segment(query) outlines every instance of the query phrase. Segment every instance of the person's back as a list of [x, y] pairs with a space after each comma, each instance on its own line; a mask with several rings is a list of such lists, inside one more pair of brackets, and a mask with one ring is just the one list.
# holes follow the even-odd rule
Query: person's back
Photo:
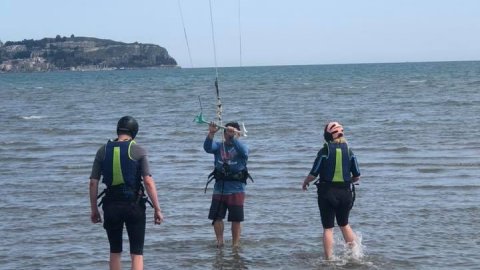
[[350, 211], [353, 205], [352, 184], [359, 180], [360, 173], [357, 161], [353, 151], [349, 148], [343, 133], [343, 128], [338, 122], [331, 122], [326, 125], [324, 131], [324, 138], [326, 142], [323, 147], [318, 153], [311, 170], [309, 174], [305, 179], [302, 186], [303, 190], [306, 190], [309, 184], [318, 177], [316, 184], [318, 197], [318, 204], [321, 216], [322, 225], [324, 229], [323, 238], [325, 257], [330, 260], [333, 255], [333, 230], [335, 219], [342, 232], [345, 242], [352, 246], [355, 244], [356, 236], [348, 222]]
[[104, 213], [104, 225], [110, 245], [110, 269], [121, 269], [121, 261], [123, 225], [125, 225], [128, 231], [132, 264], [132, 269], [143, 269], [143, 252], [145, 232], [145, 214], [147, 198], [144, 191], [146, 191], [154, 209], [154, 224], [160, 224], [163, 219], [158, 200], [155, 184], [150, 172], [146, 151], [133, 140], [138, 132], [138, 124], [133, 117], [125, 116], [120, 119], [117, 125], [117, 139], [109, 141], [98, 150], [93, 164], [90, 179], [90, 189], [91, 219], [94, 224], [102, 221], [97, 204], [98, 185], [101, 178], [106, 188], [99, 197], [103, 196], [100, 202]]

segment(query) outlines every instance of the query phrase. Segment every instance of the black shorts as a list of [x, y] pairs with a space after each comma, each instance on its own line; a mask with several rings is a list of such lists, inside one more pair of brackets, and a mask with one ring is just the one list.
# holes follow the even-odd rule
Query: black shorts
[[225, 218], [228, 209], [228, 221], [233, 222], [240, 222], [244, 221], [244, 208], [245, 192], [239, 192], [239, 193], [224, 195], [219, 194], [215, 194], [212, 196], [212, 200], [208, 218], [212, 220], [221, 220]]
[[104, 202], [103, 206], [104, 216], [104, 227], [106, 230], [110, 245], [110, 253], [120, 253], [123, 251], [122, 246], [122, 238], [124, 223], [127, 230], [130, 247], [130, 254], [143, 255], [143, 251], [145, 234], [146, 219], [145, 210], [146, 208], [144, 203], [126, 202]]
[[351, 209], [352, 203], [352, 193], [349, 187], [337, 187], [326, 184], [319, 184], [317, 192], [318, 196], [318, 204], [320, 212], [322, 224], [323, 228], [328, 229], [334, 227], [335, 217], [338, 225], [342, 227], [348, 225], [349, 214]]

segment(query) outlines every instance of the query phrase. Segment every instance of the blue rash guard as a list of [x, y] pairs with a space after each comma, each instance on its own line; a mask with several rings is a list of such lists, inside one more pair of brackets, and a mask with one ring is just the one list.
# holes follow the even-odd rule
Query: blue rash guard
[[319, 151], [309, 174], [316, 177], [319, 176], [319, 182], [326, 182], [342, 184], [351, 183], [351, 176], [356, 177], [360, 176], [360, 172], [356, 157], [346, 143], [325, 143], [324, 147]]
[[[248, 149], [246, 145], [234, 138], [231, 144], [225, 144], [222, 142], [215, 142], [207, 136], [204, 143], [204, 150], [208, 153], [214, 154], [214, 165], [217, 170], [222, 170], [225, 163], [228, 164], [231, 173], [234, 174], [241, 172], [246, 169], [248, 157]], [[223, 195], [233, 194], [241, 192], [245, 192], [245, 183], [238, 181], [216, 181], [214, 188], [214, 194], [225, 194]]]

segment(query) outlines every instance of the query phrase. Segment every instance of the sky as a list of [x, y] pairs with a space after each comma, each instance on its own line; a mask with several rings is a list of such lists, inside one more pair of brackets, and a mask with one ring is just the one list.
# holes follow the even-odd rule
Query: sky
[[101, 38], [130, 43], [135, 42], [156, 44], [166, 48], [170, 55], [184, 68], [203, 67], [336, 64], [480, 60], [480, 0], [255, 0], [38, 0], [0, 0], [0, 40], [4, 42], [72, 35]]

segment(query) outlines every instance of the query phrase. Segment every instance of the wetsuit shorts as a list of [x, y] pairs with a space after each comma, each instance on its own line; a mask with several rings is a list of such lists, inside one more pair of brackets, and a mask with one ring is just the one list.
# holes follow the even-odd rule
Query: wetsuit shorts
[[208, 218], [211, 220], [221, 220], [225, 218], [228, 209], [228, 221], [233, 222], [240, 222], [244, 221], [244, 209], [245, 192], [237, 192], [239, 193], [227, 194], [213, 194], [212, 199], [211, 205]]
[[143, 255], [143, 251], [145, 234], [146, 219], [145, 208], [145, 204], [143, 203], [116, 201], [112, 201], [108, 202], [104, 202], [103, 206], [104, 216], [104, 227], [106, 230], [110, 245], [110, 253], [122, 253], [122, 237], [124, 224], [125, 224], [128, 236], [130, 247], [130, 254]]
[[338, 225], [342, 227], [348, 225], [349, 214], [351, 209], [352, 203], [352, 194], [350, 188], [345, 186], [343, 187], [338, 187], [322, 183], [317, 186], [319, 187], [317, 191], [318, 197], [318, 204], [320, 212], [322, 224], [323, 228], [327, 229], [335, 227], [334, 226], [335, 217]]

